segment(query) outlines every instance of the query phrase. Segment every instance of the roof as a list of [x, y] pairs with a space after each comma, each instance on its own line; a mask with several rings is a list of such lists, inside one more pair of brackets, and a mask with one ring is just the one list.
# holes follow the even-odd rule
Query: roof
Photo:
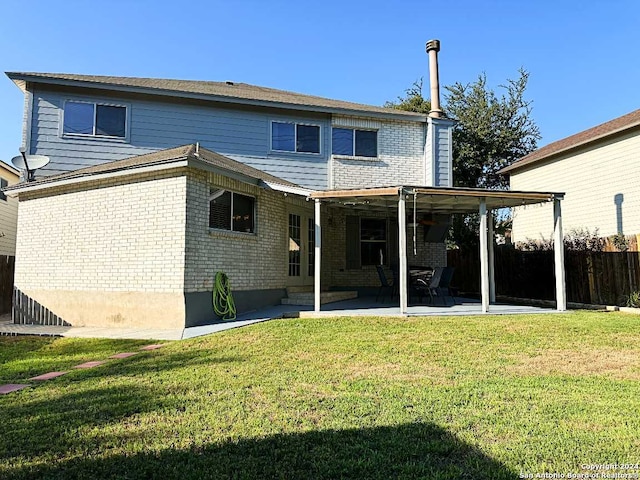
[[404, 111], [386, 107], [373, 106], [258, 86], [243, 83], [128, 77], [86, 75], [58, 73], [6, 72], [7, 76], [17, 84], [23, 91], [26, 89], [25, 82], [70, 85], [88, 88], [96, 88], [152, 94], [197, 98], [205, 98], [209, 100], [286, 108], [291, 108], [330, 113], [356, 113], [380, 116], [396, 117], [425, 122], [427, 117], [425, 114]]
[[218, 169], [225, 175], [246, 177], [255, 180], [288, 187], [301, 188], [296, 184], [264, 172], [250, 166], [201, 147], [197, 144], [188, 144], [182, 146], [158, 151], [151, 153], [136, 156], [121, 160], [101, 164], [53, 176], [44, 177], [33, 182], [16, 184], [6, 188], [6, 192], [27, 188], [53, 186], [62, 182], [68, 183], [73, 180], [88, 179], [102, 175], [155, 166], [169, 165], [181, 160], [192, 160], [189, 166]]
[[636, 127], [640, 126], [640, 109], [625, 115], [557, 141], [538, 149], [515, 162], [511, 165], [502, 169], [497, 173], [507, 173], [541, 161], [546, 160], [554, 156], [584, 145], [601, 140]]
[[458, 213], [477, 213], [481, 199], [485, 199], [487, 209], [494, 209], [541, 203], [563, 198], [565, 193], [553, 192], [489, 190], [478, 188], [446, 187], [406, 186], [393, 186], [374, 188], [336, 190], [311, 192], [310, 198], [331, 203], [338, 203], [355, 209], [380, 210], [396, 209], [399, 195], [403, 192], [408, 195], [407, 208], [412, 208], [415, 199], [416, 211], [447, 214]]

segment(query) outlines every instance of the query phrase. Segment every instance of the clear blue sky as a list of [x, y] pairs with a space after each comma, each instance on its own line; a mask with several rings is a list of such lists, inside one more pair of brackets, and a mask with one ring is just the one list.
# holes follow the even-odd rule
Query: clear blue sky
[[[378, 106], [399, 96], [419, 77], [428, 78], [428, 60], [424, 49], [426, 40], [437, 38], [443, 43], [440, 55], [441, 85], [472, 82], [484, 71], [492, 88], [515, 76], [521, 66], [531, 73], [527, 97], [533, 101], [533, 116], [543, 135], [540, 146], [640, 108], [640, 60], [640, 2], [635, 0], [603, 1], [588, 0], [420, 1], [395, 0], [290, 2], [280, 1], [163, 1], [111, 0], [107, 2], [33, 0], [27, 3], [5, 0], [0, 7], [0, 68], [4, 71], [35, 71], [243, 82]], [[0, 80], [0, 159], [9, 161], [21, 145], [22, 93], [4, 74]]]

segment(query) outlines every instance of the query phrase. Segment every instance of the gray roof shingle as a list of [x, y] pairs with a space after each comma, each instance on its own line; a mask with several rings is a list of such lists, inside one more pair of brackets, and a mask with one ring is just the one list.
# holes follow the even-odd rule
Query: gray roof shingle
[[293, 187], [299, 187], [298, 185], [267, 173], [202, 147], [198, 148], [196, 144], [189, 144], [181, 146], [163, 150], [88, 167], [57, 175], [42, 178], [28, 184], [23, 182], [6, 188], [7, 191], [21, 188], [27, 186], [32, 186], [53, 183], [64, 180], [88, 177], [96, 175], [173, 162], [184, 159], [196, 159], [206, 164], [231, 172], [235, 172], [251, 178]]
[[536, 150], [515, 162], [509, 166], [502, 169], [497, 173], [508, 173], [513, 171], [547, 159], [555, 155], [569, 150], [595, 141], [600, 140], [635, 127], [640, 126], [640, 108], [630, 113], [586, 130], [549, 144]]
[[210, 96], [213, 100], [233, 102], [239, 100], [298, 106], [312, 107], [319, 111], [347, 111], [395, 116], [422, 121], [426, 120], [426, 115], [418, 113], [403, 111], [391, 108], [367, 105], [281, 90], [241, 83], [147, 78], [51, 73], [17, 72], [6, 72], [6, 75], [16, 83], [27, 81], [47, 83], [73, 82], [79, 85], [97, 88], [108, 86], [112, 87], [142, 89], [147, 92], [161, 94], [169, 92]]

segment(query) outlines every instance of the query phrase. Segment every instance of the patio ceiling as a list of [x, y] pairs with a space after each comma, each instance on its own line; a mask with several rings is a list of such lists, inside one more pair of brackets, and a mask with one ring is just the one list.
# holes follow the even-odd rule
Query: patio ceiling
[[477, 213], [481, 200], [485, 199], [488, 210], [549, 202], [564, 197], [564, 193], [542, 192], [504, 191], [473, 188], [402, 186], [391, 187], [357, 189], [318, 191], [311, 193], [310, 198], [319, 200], [324, 203], [338, 204], [356, 209], [369, 210], [385, 210], [391, 208], [397, 208], [397, 200], [400, 192], [404, 192], [408, 197], [408, 208], [412, 208], [414, 202], [418, 211], [444, 214], [457, 213]]

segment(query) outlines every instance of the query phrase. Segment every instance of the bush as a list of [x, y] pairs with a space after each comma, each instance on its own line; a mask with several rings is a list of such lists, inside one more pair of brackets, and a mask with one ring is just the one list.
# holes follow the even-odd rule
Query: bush
[[636, 292], [632, 292], [627, 296], [625, 298], [625, 306], [628, 307], [636, 308], [640, 308], [640, 291], [634, 291]]

